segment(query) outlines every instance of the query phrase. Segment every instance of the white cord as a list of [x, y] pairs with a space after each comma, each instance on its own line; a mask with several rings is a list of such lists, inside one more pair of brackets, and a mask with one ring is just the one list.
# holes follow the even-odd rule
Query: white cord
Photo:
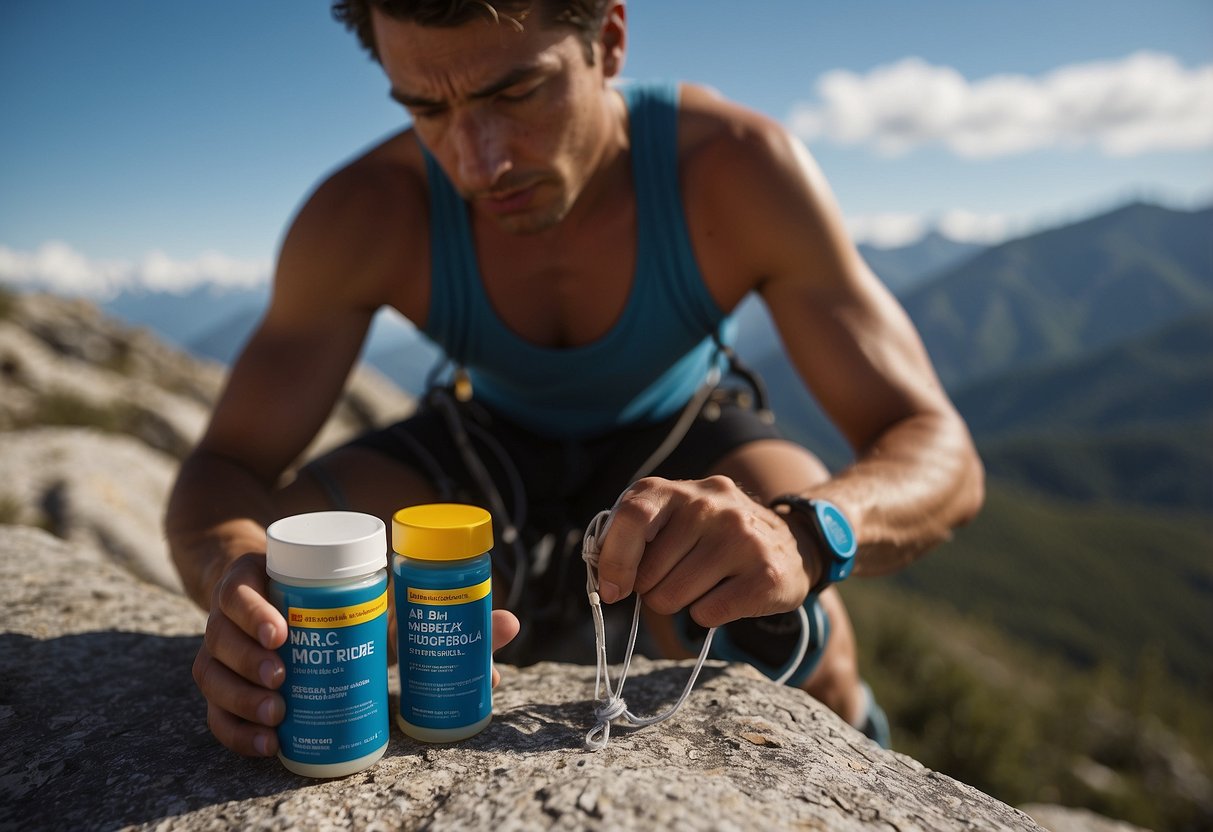
[[[600, 750], [608, 745], [612, 720], [621, 717], [636, 728], [661, 723], [676, 713], [688, 697], [706, 660], [716, 627], [708, 629], [696, 663], [680, 697], [665, 713], [641, 718], [628, 709], [622, 694], [630, 667], [638, 631], [642, 599], [637, 595], [626, 652], [617, 687], [613, 687], [610, 679], [606, 648], [605, 627], [599, 590], [598, 565], [603, 539], [610, 524], [613, 511], [605, 510], [598, 513], [590, 523], [583, 539], [582, 556], [587, 568], [587, 594], [594, 622], [597, 662], [594, 698], [597, 703], [594, 712], [597, 724], [586, 734], [585, 745], [588, 750]], [[783, 685], [803, 661], [809, 643], [810, 623], [802, 605], [798, 609], [801, 625], [801, 633], [796, 657], [776, 682]], [[600, 696], [605, 686], [606, 697]]]

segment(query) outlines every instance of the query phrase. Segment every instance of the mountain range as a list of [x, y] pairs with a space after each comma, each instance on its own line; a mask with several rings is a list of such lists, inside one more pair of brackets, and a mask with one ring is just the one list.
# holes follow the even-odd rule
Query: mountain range
[[901, 298], [909, 314], [917, 324], [942, 380], [950, 389], [1029, 365], [1043, 365], [1145, 334], [1200, 309], [1213, 306], [1213, 208], [1196, 211], [1173, 210], [1137, 202], [1081, 222], [1036, 233], [980, 252]]

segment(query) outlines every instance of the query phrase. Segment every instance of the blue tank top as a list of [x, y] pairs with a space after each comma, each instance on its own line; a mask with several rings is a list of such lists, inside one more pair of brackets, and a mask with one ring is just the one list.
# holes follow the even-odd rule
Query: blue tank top
[[659, 421], [679, 411], [704, 381], [714, 364], [725, 365], [710, 336], [719, 329], [724, 342], [731, 343], [735, 328], [707, 291], [692, 251], [678, 185], [677, 130], [678, 102], [675, 84], [630, 84], [620, 89], [628, 106], [631, 161], [637, 212], [637, 264], [630, 293], [621, 316], [607, 333], [589, 344], [567, 348], [540, 348], [517, 335], [497, 317], [482, 286], [466, 205], [433, 158], [425, 153], [429, 186], [431, 266], [431, 299], [424, 333], [467, 369], [477, 398], [508, 419], [536, 433], [561, 438], [586, 438], [625, 426]]

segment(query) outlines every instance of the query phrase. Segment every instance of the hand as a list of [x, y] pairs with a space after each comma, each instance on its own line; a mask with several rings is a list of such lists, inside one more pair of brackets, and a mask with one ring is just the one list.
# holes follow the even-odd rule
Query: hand
[[[231, 564], [215, 587], [204, 640], [193, 665], [193, 677], [208, 703], [208, 727], [224, 746], [244, 756], [271, 756], [277, 753], [278, 743], [275, 727], [285, 717], [285, 700], [276, 692], [285, 679], [285, 669], [276, 649], [285, 642], [288, 632], [285, 619], [266, 597], [265, 555], [247, 554]], [[518, 619], [509, 611], [499, 610], [492, 612], [492, 643], [494, 652], [514, 638], [520, 629]], [[501, 677], [494, 666], [491, 683], [496, 686]]]
[[[491, 615], [492, 649], [495, 652], [510, 642], [518, 633], [520, 629], [520, 622], [512, 612], [505, 610], [494, 610]], [[494, 665], [492, 669], [492, 687], [496, 687], [500, 681], [500, 674]]]
[[278, 741], [274, 728], [285, 716], [285, 701], [277, 692], [285, 677], [285, 667], [275, 650], [287, 640], [286, 620], [266, 598], [265, 554], [248, 554], [232, 562], [214, 587], [204, 640], [193, 665], [193, 677], [208, 703], [207, 723], [214, 736], [227, 748], [245, 756], [270, 756], [277, 753]]
[[716, 476], [696, 481], [671, 481], [658, 478], [640, 479], [619, 498], [606, 534], [599, 561], [600, 595], [608, 604], [637, 591], [651, 610], [668, 615], [688, 607], [692, 618], [703, 627], [719, 626], [737, 619], [790, 611], [803, 603], [810, 586], [810, 576], [788, 524], [770, 509], [755, 501], [727, 477]]
[[[495, 652], [510, 642], [520, 631], [520, 622], [512, 612], [505, 610], [493, 610], [491, 614], [491, 635], [492, 651]], [[398, 665], [398, 634], [395, 604], [389, 604], [388, 613], [388, 667]], [[492, 669], [491, 685], [495, 688], [500, 681], [500, 675], [495, 666]], [[389, 574], [389, 584], [395, 579]], [[395, 597], [393, 592], [389, 592], [389, 597]]]

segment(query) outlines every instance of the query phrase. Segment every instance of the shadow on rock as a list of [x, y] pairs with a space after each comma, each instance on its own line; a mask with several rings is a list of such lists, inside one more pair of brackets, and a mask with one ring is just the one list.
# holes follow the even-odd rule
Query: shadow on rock
[[[593, 682], [582, 689], [565, 689], [570, 701], [529, 703], [500, 710], [487, 730], [464, 744], [467, 748], [485, 751], [523, 753], [532, 751], [581, 750], [585, 748], [586, 735], [596, 724]], [[668, 711], [678, 701], [690, 676], [690, 666], [660, 668], [629, 674], [624, 690], [624, 697], [630, 710], [639, 717], [648, 717]], [[725, 672], [723, 666], [705, 665], [700, 672], [694, 690], [698, 690]], [[617, 719], [614, 724], [625, 731], [635, 730], [622, 719]], [[612, 669], [612, 682], [618, 688], [618, 666]]]
[[42, 640], [23, 635], [0, 633], [0, 760], [0, 826], [17, 828], [108, 829], [182, 814], [201, 807], [281, 792], [311, 782], [286, 772], [275, 759], [248, 760], [223, 749], [206, 729], [206, 705], [189, 672], [201, 637], [171, 637], [120, 631], [96, 631]]

